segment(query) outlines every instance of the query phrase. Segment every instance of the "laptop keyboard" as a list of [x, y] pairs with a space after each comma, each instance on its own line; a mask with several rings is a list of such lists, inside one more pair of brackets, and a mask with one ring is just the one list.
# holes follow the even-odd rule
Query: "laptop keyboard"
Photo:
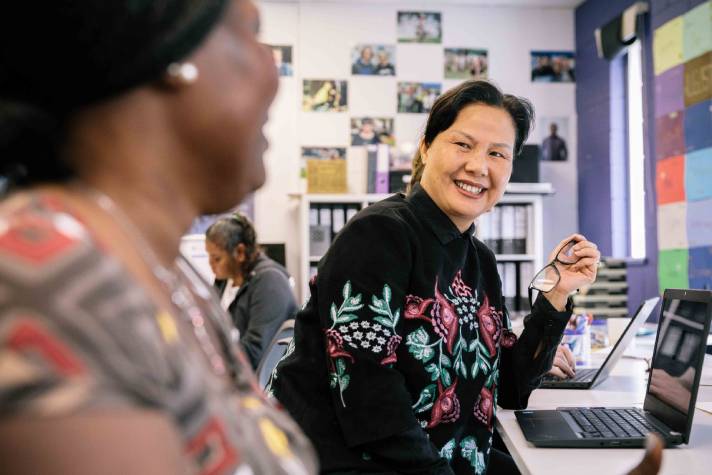
[[581, 435], [585, 438], [638, 438], [643, 437], [650, 432], [660, 432], [644, 418], [642, 413], [633, 409], [615, 409], [593, 408], [591, 409], [581, 409], [561, 410], [572, 416], [583, 431]]
[[574, 377], [565, 379], [561, 379], [557, 377], [549, 375], [544, 377], [544, 381], [574, 381], [578, 382], [583, 381], [590, 381], [595, 374], [598, 370], [598, 368], [591, 368], [589, 369], [582, 369], [577, 371]]

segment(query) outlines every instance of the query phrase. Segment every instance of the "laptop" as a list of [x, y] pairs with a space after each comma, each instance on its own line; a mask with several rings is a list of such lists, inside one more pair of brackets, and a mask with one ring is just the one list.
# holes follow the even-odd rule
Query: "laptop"
[[645, 323], [660, 299], [656, 296], [643, 302], [640, 306], [602, 365], [599, 367], [577, 369], [574, 377], [565, 379], [561, 379], [554, 376], [547, 375], [540, 386], [541, 388], [554, 389], [589, 389], [599, 384], [607, 378], [610, 373], [622, 356], [625, 350], [636, 334], [639, 328]]
[[712, 315], [712, 291], [702, 290], [666, 289], [664, 294], [648, 384], [643, 408], [627, 407], [606, 408], [600, 407], [561, 407], [554, 410], [523, 410], [515, 411], [516, 418], [527, 440], [537, 447], [584, 448], [615, 447], [644, 447], [646, 433], [657, 432], [669, 446], [688, 443], [691, 429], [704, 358], [706, 341]]

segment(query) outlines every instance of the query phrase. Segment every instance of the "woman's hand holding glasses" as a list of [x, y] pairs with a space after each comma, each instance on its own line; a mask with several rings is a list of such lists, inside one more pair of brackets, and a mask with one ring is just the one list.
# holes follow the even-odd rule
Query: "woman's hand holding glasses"
[[532, 305], [538, 292], [542, 293], [556, 309], [561, 311], [565, 309], [567, 300], [569, 294], [582, 286], [595, 282], [598, 265], [600, 261], [600, 254], [595, 243], [588, 241], [582, 234], [573, 234], [560, 242], [549, 257], [549, 263], [537, 273], [529, 286], [529, 295], [530, 305]]

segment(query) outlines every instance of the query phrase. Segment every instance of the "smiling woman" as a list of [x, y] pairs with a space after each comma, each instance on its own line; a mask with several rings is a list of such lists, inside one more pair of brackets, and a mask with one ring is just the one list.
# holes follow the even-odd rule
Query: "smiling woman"
[[39, 11], [35, 2], [14, 2], [0, 17], [0, 174], [10, 177], [12, 191], [0, 201], [0, 405], [0, 457], [3, 473], [106, 474], [228, 474], [241, 473], [306, 474], [317, 472], [310, 445], [296, 426], [262, 396], [245, 356], [230, 339], [230, 322], [208, 286], [179, 254], [179, 240], [196, 215], [226, 211], [264, 183], [262, 156], [267, 144], [261, 130], [277, 88], [276, 70], [270, 53], [257, 39], [258, 12], [250, 0], [128, 0], [120, 1], [66, 0], [44, 3]]
[[552, 365], [558, 342], [572, 310], [566, 299], [570, 291], [595, 279], [596, 246], [577, 235], [562, 242], [576, 241], [572, 251], [582, 258], [563, 272], [557, 286], [538, 298], [519, 338], [512, 333], [494, 254], [473, 236], [474, 220], [499, 202], [511, 174], [513, 158], [528, 135], [533, 112], [527, 100], [504, 94], [488, 82], [468, 81], [440, 96], [433, 106], [414, 165], [413, 181], [408, 195], [396, 195], [364, 209], [346, 224], [319, 265], [317, 274], [310, 283], [311, 297], [296, 318], [294, 344], [278, 366], [268, 389], [287, 408], [315, 444], [324, 473], [378, 473], [483, 474], [489, 467], [492, 473], [518, 473], [512, 459], [492, 446], [496, 405], [507, 408], [525, 408], [530, 394]]

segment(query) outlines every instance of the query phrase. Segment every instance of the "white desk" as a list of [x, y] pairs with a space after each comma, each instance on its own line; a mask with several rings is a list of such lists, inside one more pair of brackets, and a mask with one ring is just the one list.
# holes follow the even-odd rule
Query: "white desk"
[[[523, 474], [570, 475], [623, 475], [641, 459], [644, 453], [643, 449], [560, 449], [536, 448], [525, 439], [512, 410], [497, 410], [496, 426], [519, 469]], [[619, 362], [609, 378], [592, 390], [538, 389], [530, 396], [529, 409], [549, 409], [561, 406], [642, 406], [647, 384], [645, 361], [623, 357]], [[694, 416], [690, 444], [664, 450], [661, 474], [712, 474], [712, 414], [696, 409]], [[709, 385], [712, 378], [712, 357], [707, 355], [701, 383]], [[712, 386], [701, 386], [697, 401], [712, 401]], [[652, 345], [645, 342], [642, 349], [640, 344], [632, 353], [639, 355], [652, 353]]]

